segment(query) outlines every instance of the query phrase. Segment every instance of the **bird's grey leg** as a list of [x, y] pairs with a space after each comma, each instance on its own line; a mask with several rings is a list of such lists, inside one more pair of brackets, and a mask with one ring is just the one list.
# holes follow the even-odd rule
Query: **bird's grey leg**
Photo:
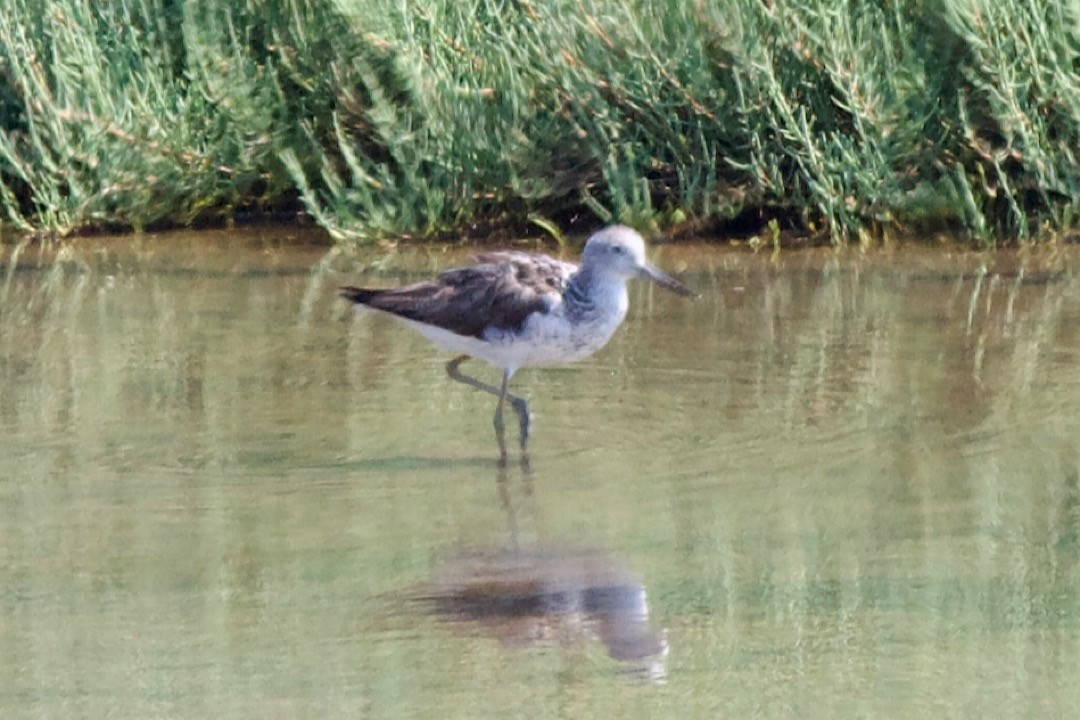
[[507, 394], [509, 377], [509, 373], [504, 371], [494, 418], [494, 426], [501, 455], [501, 463], [505, 465], [507, 461], [507, 454], [505, 442], [504, 424], [503, 417], [503, 409]]
[[494, 420], [494, 425], [504, 460], [506, 455], [504, 437], [504, 428], [502, 412], [504, 402], [508, 400], [518, 416], [520, 435], [520, 443], [522, 451], [526, 451], [530, 422], [528, 404], [524, 399], [508, 392], [509, 372], [504, 371], [501, 387], [496, 387], [464, 374], [459, 370], [459, 366], [470, 357], [466, 355], [460, 355], [447, 363], [446, 370], [449, 376], [453, 379], [485, 392], [496, 395], [499, 399]]
[[523, 459], [527, 464], [527, 456], [525, 456], [530, 427], [530, 415], [527, 402], [522, 398], [507, 393], [507, 398], [510, 402], [518, 417], [519, 425], [519, 439], [520, 445], [523, 455]]

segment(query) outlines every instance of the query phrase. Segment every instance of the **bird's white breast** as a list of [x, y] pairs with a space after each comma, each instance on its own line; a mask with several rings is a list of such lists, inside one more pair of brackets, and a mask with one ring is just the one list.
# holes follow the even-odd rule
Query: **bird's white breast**
[[595, 296], [595, 312], [570, 318], [565, 303], [557, 303], [547, 312], [531, 314], [518, 332], [491, 330], [484, 334], [490, 346], [489, 353], [498, 354], [499, 361], [477, 354], [500, 367], [517, 368], [531, 366], [548, 366], [580, 361], [605, 346], [625, 318], [628, 307], [628, 300], [624, 284], [620, 284], [609, 291]]

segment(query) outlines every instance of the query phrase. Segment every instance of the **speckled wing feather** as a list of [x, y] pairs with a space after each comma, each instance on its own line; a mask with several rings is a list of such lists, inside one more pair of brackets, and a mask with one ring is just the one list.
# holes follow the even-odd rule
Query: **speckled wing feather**
[[439, 327], [460, 335], [481, 338], [487, 327], [511, 331], [519, 329], [529, 315], [535, 312], [547, 310], [563, 291], [576, 266], [546, 256], [514, 251], [482, 253], [477, 265], [444, 271], [435, 279], [395, 289], [368, 289], [345, 287], [341, 289], [342, 296], [353, 302], [405, 318]]

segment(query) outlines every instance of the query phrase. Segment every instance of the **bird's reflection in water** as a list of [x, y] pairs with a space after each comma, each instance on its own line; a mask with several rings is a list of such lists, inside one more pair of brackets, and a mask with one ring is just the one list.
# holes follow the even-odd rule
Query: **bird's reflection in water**
[[606, 648], [609, 656], [620, 663], [620, 670], [650, 681], [663, 681], [666, 675], [667, 633], [651, 629], [645, 588], [640, 577], [617, 558], [603, 551], [551, 547], [478, 552], [445, 560], [436, 569], [430, 583], [418, 591], [416, 598], [430, 612], [443, 621], [469, 623], [513, 646], [535, 643], [573, 644], [589, 638], [599, 638]]

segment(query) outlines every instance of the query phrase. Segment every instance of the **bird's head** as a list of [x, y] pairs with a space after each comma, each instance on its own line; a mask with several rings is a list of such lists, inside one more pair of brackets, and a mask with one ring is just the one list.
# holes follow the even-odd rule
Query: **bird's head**
[[582, 266], [595, 273], [612, 275], [624, 279], [636, 277], [645, 277], [655, 282], [662, 287], [685, 296], [697, 295], [676, 280], [649, 263], [646, 257], [644, 240], [638, 232], [626, 226], [616, 225], [607, 227], [593, 234], [586, 243], [581, 260]]

